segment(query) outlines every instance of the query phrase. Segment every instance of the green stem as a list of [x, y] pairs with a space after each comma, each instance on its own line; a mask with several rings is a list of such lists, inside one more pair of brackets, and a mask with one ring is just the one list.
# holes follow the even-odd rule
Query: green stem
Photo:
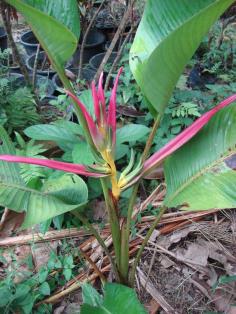
[[113, 198], [112, 200], [109, 194], [109, 189], [106, 180], [106, 178], [101, 178], [101, 183], [105, 200], [108, 214], [109, 218], [109, 222], [111, 229], [112, 238], [114, 247], [115, 255], [115, 259], [118, 270], [119, 276], [120, 274], [120, 269], [121, 241], [120, 236], [121, 238], [120, 232], [119, 219], [115, 208]]
[[98, 242], [104, 250], [105, 253], [110, 261], [111, 265], [112, 265], [116, 280], [119, 280], [119, 276], [118, 272], [117, 267], [108, 249], [104, 241], [101, 237], [98, 232], [83, 214], [82, 214], [77, 210], [73, 210], [72, 212], [75, 216], [79, 218], [83, 224], [83, 225], [87, 227], [94, 236]]
[[[138, 181], [134, 186], [132, 192], [129, 203], [128, 208], [126, 220], [124, 222], [122, 226], [121, 233], [122, 242], [121, 259], [121, 271], [122, 277], [128, 279], [129, 265], [129, 242], [130, 230], [131, 226], [132, 214], [136, 199], [140, 181]], [[161, 118], [161, 114], [160, 116], [159, 114], [154, 123], [145, 146], [142, 156], [142, 161], [143, 163], [146, 159], [148, 155], [154, 139], [157, 130], [160, 124]]]
[[162, 216], [166, 210], [167, 209], [164, 205], [163, 207], [161, 207], [159, 212], [151, 227], [148, 231], [142, 243], [141, 247], [140, 247], [136, 256], [134, 262], [132, 266], [130, 275], [129, 282], [132, 287], [134, 286], [135, 279], [135, 275], [136, 269], [140, 260], [142, 253], [149, 240], [149, 239], [157, 225], [159, 223]]

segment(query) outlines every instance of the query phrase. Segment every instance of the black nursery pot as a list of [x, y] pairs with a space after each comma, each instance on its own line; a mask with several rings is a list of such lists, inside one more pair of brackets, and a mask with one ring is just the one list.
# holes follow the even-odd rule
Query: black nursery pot
[[[41, 70], [37, 69], [37, 74], [39, 75], [46, 76], [50, 78], [52, 78], [55, 73], [57, 72], [50, 68], [49, 69]], [[26, 61], [26, 65], [30, 73], [31, 71], [32, 73], [34, 66], [34, 65], [36, 54], [29, 56]], [[42, 64], [45, 60], [46, 55], [43, 51], [39, 53], [38, 58], [38, 64]]]
[[[83, 58], [83, 64], [84, 64], [88, 63], [91, 58], [92, 57], [97, 54], [104, 51], [103, 47], [105, 42], [105, 35], [101, 32], [96, 29], [92, 29], [89, 33], [87, 37], [86, 42], [84, 47]], [[81, 45], [79, 45], [73, 57], [73, 66], [78, 68], [79, 64], [80, 54], [80, 49]]]
[[0, 27], [0, 46], [1, 50], [3, 50], [7, 49], [8, 45], [7, 40], [7, 35], [4, 28], [2, 27]]
[[[97, 72], [92, 69], [87, 68], [83, 69], [82, 70], [82, 79], [88, 82], [89, 84], [92, 81], [96, 73]], [[58, 74], [55, 74], [52, 79], [53, 84], [54, 82], [55, 90], [56, 88], [55, 94], [59, 94], [61, 93], [57, 90], [64, 87], [63, 86], [63, 85], [59, 78]], [[77, 76], [78, 72], [78, 68], [69, 68], [68, 70], [70, 71]]]
[[29, 56], [36, 53], [37, 49], [39, 43], [37, 39], [32, 31], [27, 31], [21, 35], [20, 41], [24, 48], [25, 48], [27, 55], [29, 55]]
[[[55, 88], [53, 82], [48, 78], [44, 76], [38, 75], [36, 77], [36, 88], [38, 89], [42, 88], [43, 89], [43, 93], [45, 93], [45, 97], [50, 97], [54, 94]], [[24, 87], [25, 85], [25, 81], [23, 75], [21, 75], [17, 77], [16, 78], [14, 82], [14, 87], [18, 88], [20, 87]], [[32, 82], [32, 75], [30, 75], [30, 79]], [[16, 73], [12, 74], [14, 75], [18, 74]]]
[[[97, 71], [97, 70], [99, 67], [106, 53], [102, 53], [98, 54], [92, 57], [89, 62], [90, 66], [93, 70]], [[108, 60], [108, 63], [113, 63], [116, 57], [117, 57], [117, 53], [116, 52], [112, 52]]]

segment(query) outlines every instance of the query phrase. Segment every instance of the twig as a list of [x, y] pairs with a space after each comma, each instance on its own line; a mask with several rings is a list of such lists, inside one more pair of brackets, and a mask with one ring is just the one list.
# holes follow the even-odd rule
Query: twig
[[142, 253], [152, 234], [154, 230], [160, 221], [163, 215], [167, 208], [164, 205], [160, 210], [153, 223], [147, 233], [142, 243], [141, 247], [140, 247], [133, 263], [130, 275], [130, 281], [132, 287], [134, 285], [135, 275], [136, 269], [140, 260]]
[[104, 91], [106, 92], [108, 88], [111, 76], [115, 67], [117, 64], [124, 49], [133, 31], [133, 27], [131, 27], [131, 28], [127, 35], [118, 52], [117, 51], [117, 55], [111, 67], [107, 76], [106, 82], [105, 84]]
[[82, 222], [91, 232], [95, 237], [103, 249], [105, 253], [109, 259], [113, 269], [116, 278], [118, 281], [119, 275], [116, 264], [109, 251], [104, 241], [101, 237], [97, 230], [94, 228], [92, 224], [90, 224], [86, 217], [78, 211], [73, 211], [74, 213]]
[[[78, 281], [68, 288], [57, 293], [48, 298], [41, 301], [34, 305], [36, 306], [36, 307], [44, 303], [55, 303], [59, 302], [61, 298], [78, 289], [84, 284], [82, 283], [90, 282], [94, 280], [98, 277], [98, 274], [97, 273], [90, 275], [88, 278], [84, 276], [83, 276], [79, 282]], [[108, 271], [112, 268], [111, 267], [109, 264], [102, 269], [101, 270], [103, 273]]]
[[80, 250], [80, 251], [82, 255], [88, 262], [93, 268], [95, 272], [100, 278], [103, 284], [105, 284], [106, 280], [105, 276], [103, 274], [98, 268], [95, 262], [82, 250]]
[[0, 221], [0, 229], [1, 231], [3, 227], [9, 213], [10, 212], [8, 208], [7, 207], [5, 208]]
[[76, 229], [78, 228], [70, 228], [72, 229], [61, 230], [51, 231], [44, 233], [46, 234], [39, 233], [35, 233], [24, 235], [12, 237], [8, 237], [1, 239], [0, 240], [0, 247], [2, 247], [20, 245], [28, 244], [32, 242], [36, 243], [39, 242], [53, 241], [56, 240], [71, 237], [69, 238], [81, 237], [91, 235], [91, 232], [83, 229], [81, 230]]
[[35, 89], [36, 79], [37, 71], [38, 61], [40, 48], [40, 44], [38, 44], [37, 47], [37, 49], [35, 57], [33, 69], [32, 80], [32, 88]]
[[88, 26], [84, 35], [80, 49], [80, 58], [79, 63], [78, 80], [82, 79], [81, 78], [83, 62], [84, 49], [87, 38], [88, 35], [90, 31], [97, 16], [101, 10], [106, 0], [103, 0], [100, 5], [99, 7], [93, 16]]
[[[83, 283], [90, 282], [94, 280], [98, 277], [98, 275], [97, 273], [90, 275], [87, 279], [84, 275], [78, 283], [78, 281], [76, 282], [72, 285], [64, 290], [60, 291], [60, 292], [53, 295], [48, 298], [41, 301], [36, 304], [35, 307], [36, 307], [44, 303], [55, 303], [59, 302], [61, 298], [73, 292], [81, 287]], [[109, 271], [111, 267], [110, 265], [106, 265], [101, 271], [103, 273]]]
[[138, 273], [141, 285], [143, 286], [152, 297], [152, 298], [156, 300], [156, 301], [162, 308], [166, 313], [173, 314], [177, 313], [164, 298], [160, 293], [148, 280], [139, 267], [138, 269]]
[[121, 33], [124, 28], [132, 10], [134, 4], [136, 0], [131, 0], [130, 4], [129, 4], [128, 8], [123, 17], [110, 45], [99, 67], [95, 76], [95, 81], [97, 81], [104, 68], [104, 67], [108, 60], [118, 40]]
[[149, 278], [153, 265], [155, 261], [157, 250], [157, 242], [155, 243], [154, 252], [152, 256], [150, 264], [147, 275], [144, 287], [146, 290], [146, 288]]

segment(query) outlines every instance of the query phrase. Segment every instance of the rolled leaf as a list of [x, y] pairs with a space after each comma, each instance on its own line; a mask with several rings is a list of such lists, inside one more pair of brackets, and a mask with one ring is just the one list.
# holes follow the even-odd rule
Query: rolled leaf
[[212, 25], [234, 0], [200, 0], [196, 1], [182, 0], [147, 0], [145, 10], [130, 51], [130, 66], [136, 80], [148, 102], [151, 107], [151, 114], [163, 113], [168, 103], [180, 75], [183, 71], [185, 66], [199, 45], [203, 37]]
[[224, 208], [236, 208], [236, 111], [236, 106], [232, 104], [228, 107], [223, 109], [214, 116], [211, 120], [191, 141], [186, 144], [166, 160], [164, 165], [164, 169], [167, 187], [167, 194], [164, 202], [166, 206], [171, 207], [181, 206], [184, 210], [205, 210], [215, 208], [223, 209]]

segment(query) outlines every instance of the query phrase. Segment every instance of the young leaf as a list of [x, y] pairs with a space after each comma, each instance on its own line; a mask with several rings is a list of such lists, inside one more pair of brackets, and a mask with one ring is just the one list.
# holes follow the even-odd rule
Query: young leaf
[[174, 88], [185, 66], [199, 45], [203, 37], [212, 25], [234, 0], [200, 0], [196, 1], [182, 0], [148, 0], [145, 9], [143, 16], [130, 51], [130, 66], [136, 80], [141, 89], [151, 106], [151, 112], [156, 112], [163, 113], [172, 94]]

